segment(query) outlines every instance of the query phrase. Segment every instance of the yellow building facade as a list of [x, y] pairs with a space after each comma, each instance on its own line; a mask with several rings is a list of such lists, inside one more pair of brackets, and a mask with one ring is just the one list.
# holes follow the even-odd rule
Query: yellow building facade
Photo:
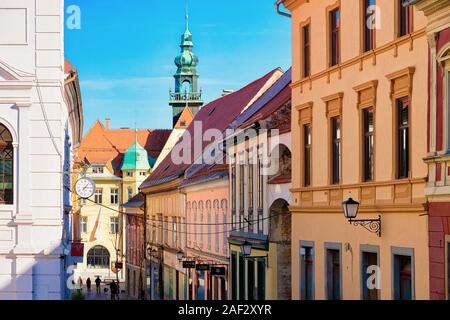
[[75, 280], [82, 279], [85, 284], [88, 277], [93, 281], [98, 275], [103, 280], [118, 280], [123, 283], [126, 278], [124, 267], [116, 271], [115, 262], [122, 262], [122, 267], [126, 266], [126, 259], [125, 255], [126, 239], [124, 235], [125, 226], [123, 213], [125, 210], [124, 205], [138, 194], [140, 185], [150, 174], [155, 169], [155, 164], [171, 133], [171, 130], [156, 130], [144, 129], [136, 130], [123, 128], [119, 129], [110, 129], [110, 119], [106, 119], [105, 125], [97, 121], [86, 134], [77, 150], [78, 162], [83, 164], [77, 177], [85, 176], [92, 179], [95, 183], [96, 189], [95, 194], [90, 198], [85, 200], [77, 198], [78, 203], [77, 214], [74, 220], [74, 236], [77, 241], [84, 244], [84, 251], [83, 262], [76, 265]]
[[[428, 53], [424, 14], [411, 7], [402, 5], [402, 0], [349, 1], [329, 0], [319, 1], [288, 0], [279, 2], [292, 13], [293, 74], [292, 95], [292, 200], [290, 208], [292, 215], [292, 299], [429, 299], [428, 233], [424, 189], [428, 170], [422, 159], [427, 155], [427, 65]], [[360, 203], [357, 219], [377, 219], [381, 215], [381, 235], [350, 223], [344, 216], [342, 202], [352, 198]]]

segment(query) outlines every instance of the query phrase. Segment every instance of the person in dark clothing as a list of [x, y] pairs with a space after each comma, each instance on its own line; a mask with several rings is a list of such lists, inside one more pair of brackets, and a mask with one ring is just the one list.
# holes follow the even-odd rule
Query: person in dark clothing
[[90, 292], [91, 290], [91, 279], [88, 277], [86, 281], [87, 291]]
[[116, 300], [117, 290], [117, 286], [114, 280], [113, 280], [111, 284], [110, 285], [111, 296], [111, 300]]
[[101, 281], [99, 277], [97, 275], [96, 281], [95, 279], [96, 286], [96, 290], [97, 294], [100, 294], [100, 287]]

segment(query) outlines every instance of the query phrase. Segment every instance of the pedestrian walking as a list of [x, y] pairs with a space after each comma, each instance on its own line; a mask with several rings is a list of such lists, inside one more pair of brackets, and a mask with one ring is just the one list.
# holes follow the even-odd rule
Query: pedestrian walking
[[117, 286], [114, 280], [113, 280], [111, 284], [110, 285], [111, 296], [111, 300], [116, 300], [117, 288]]
[[101, 280], [99, 277], [98, 275], [95, 281], [96, 285], [96, 293], [99, 294], [100, 294], [100, 290]]
[[91, 280], [89, 276], [86, 281], [87, 291], [90, 292], [91, 290]]
[[79, 287], [82, 292], [83, 286], [83, 281], [81, 277], [79, 277], [78, 282]]

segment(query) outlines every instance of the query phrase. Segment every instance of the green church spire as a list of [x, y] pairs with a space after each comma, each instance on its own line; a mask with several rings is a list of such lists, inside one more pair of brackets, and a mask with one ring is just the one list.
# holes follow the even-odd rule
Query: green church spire
[[198, 86], [198, 81], [199, 75], [197, 71], [197, 67], [199, 60], [197, 56], [193, 51], [193, 47], [194, 47], [192, 34], [189, 29], [189, 18], [188, 7], [186, 3], [185, 24], [185, 31], [181, 37], [181, 42], [180, 46], [181, 50], [180, 54], [175, 59], [175, 65], [177, 66], [177, 70], [174, 76], [175, 80], [175, 92], [170, 91], [170, 104], [173, 110], [173, 126], [177, 123], [179, 118], [185, 107], [189, 107], [194, 115], [195, 115], [203, 104], [202, 99], [202, 93]]

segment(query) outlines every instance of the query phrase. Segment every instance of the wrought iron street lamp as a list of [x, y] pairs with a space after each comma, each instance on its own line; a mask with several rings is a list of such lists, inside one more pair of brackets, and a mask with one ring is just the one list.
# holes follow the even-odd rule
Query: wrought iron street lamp
[[358, 225], [363, 227], [367, 230], [378, 235], [378, 237], [381, 237], [381, 215], [378, 216], [378, 219], [356, 219], [358, 213], [359, 205], [360, 203], [356, 201], [350, 198], [342, 203], [345, 218], [349, 221], [349, 223], [355, 226], [359, 226]]
[[178, 261], [182, 262], [180, 261], [182, 261], [184, 257], [184, 254], [180, 249], [177, 253], [177, 257]]
[[249, 257], [251, 253], [252, 248], [252, 244], [246, 241], [241, 244], [241, 252], [244, 257]]

